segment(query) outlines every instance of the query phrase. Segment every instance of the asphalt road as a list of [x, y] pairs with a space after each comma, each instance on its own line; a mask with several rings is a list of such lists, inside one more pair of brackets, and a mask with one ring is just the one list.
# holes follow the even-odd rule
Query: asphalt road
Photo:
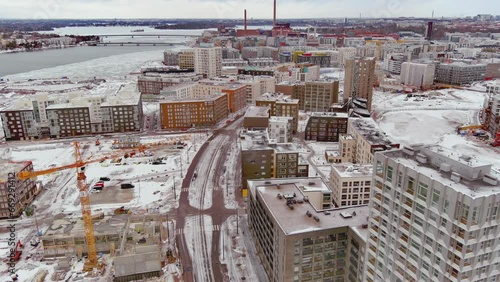
[[[183, 180], [182, 187], [193, 189], [210, 189], [218, 186], [218, 179], [224, 175], [224, 169], [228, 152], [237, 139], [238, 130], [242, 123], [242, 117], [228, 126], [214, 131], [212, 137], [202, 146], [193, 160]], [[188, 281], [206, 282], [198, 280], [203, 279], [211, 280], [215, 282], [225, 281], [229, 281], [227, 266], [220, 264], [219, 260], [220, 238], [220, 229], [212, 231], [212, 247], [203, 244], [192, 246], [196, 249], [194, 253], [200, 253], [211, 257], [211, 264], [202, 266], [193, 265], [193, 260], [189, 255], [187, 243], [183, 234], [177, 236], [176, 241], [180, 257], [183, 274], [183, 281], [190, 282]], [[226, 221], [229, 216], [237, 214], [237, 209], [226, 209], [224, 203], [224, 193], [229, 192], [224, 188], [212, 190], [212, 205], [209, 209], [203, 210], [191, 206], [188, 198], [189, 192], [183, 189], [180, 196], [176, 220], [176, 229], [184, 228], [186, 216], [205, 215], [211, 216], [213, 226], [221, 226]], [[212, 151], [212, 148], [218, 148], [220, 157], [209, 167], [201, 167], [197, 165], [202, 156]], [[197, 279], [194, 270], [198, 267], [204, 267], [206, 274], [212, 272], [213, 276]], [[196, 182], [206, 184], [201, 187], [192, 187], [193, 175], [196, 170], [197, 176]], [[231, 191], [239, 196], [237, 199], [241, 205], [241, 196], [238, 188], [231, 188], [238, 191]], [[230, 187], [239, 187], [239, 183], [240, 179], [235, 179], [235, 183]], [[206, 232], [201, 225], [197, 230], [199, 232]], [[215, 138], [221, 135], [226, 135], [228, 138]], [[237, 170], [241, 169], [241, 164], [236, 165]], [[207, 178], [211, 181], [210, 185], [207, 185]], [[208, 255], [207, 247], [212, 250]], [[203, 237], [206, 234], [196, 234]], [[205, 256], [204, 261], [210, 261]], [[241, 175], [237, 171], [236, 176]], [[215, 143], [214, 140], [220, 140]]]

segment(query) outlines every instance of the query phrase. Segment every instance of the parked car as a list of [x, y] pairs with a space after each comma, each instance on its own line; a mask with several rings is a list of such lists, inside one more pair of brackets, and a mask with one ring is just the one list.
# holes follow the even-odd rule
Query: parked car
[[110, 178], [108, 177], [100, 177], [100, 181], [110, 181]]
[[102, 186], [94, 186], [93, 189], [98, 191], [102, 191], [104, 187]]
[[130, 189], [136, 187], [130, 183], [124, 183], [122, 184], [121, 185], [121, 189]]
[[97, 183], [93, 185], [95, 186], [93, 187], [104, 187], [104, 183]]

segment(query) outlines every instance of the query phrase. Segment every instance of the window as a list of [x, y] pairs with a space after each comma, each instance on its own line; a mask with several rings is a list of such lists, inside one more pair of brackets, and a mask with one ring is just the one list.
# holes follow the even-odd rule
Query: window
[[419, 183], [418, 196], [419, 199], [425, 201], [427, 200], [428, 186], [422, 183]]
[[390, 166], [388, 166], [387, 169], [386, 180], [390, 182], [392, 181], [393, 173], [393, 168]]
[[433, 191], [432, 200], [432, 206], [437, 207], [439, 206], [440, 193], [439, 191], [434, 189]]

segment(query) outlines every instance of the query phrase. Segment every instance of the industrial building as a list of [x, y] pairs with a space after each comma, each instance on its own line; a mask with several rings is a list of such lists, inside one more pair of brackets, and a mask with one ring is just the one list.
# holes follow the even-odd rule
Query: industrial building
[[34, 179], [28, 179], [20, 181], [14, 176], [21, 172], [33, 172], [33, 165], [31, 161], [19, 162], [15, 162], [3, 160], [0, 160], [0, 219], [13, 218], [19, 217], [26, 206], [30, 205], [39, 191], [35, 182]]
[[469, 64], [462, 62], [454, 62], [452, 63], [441, 63], [436, 66], [435, 78], [436, 82], [455, 85], [460, 85], [469, 84], [478, 81], [483, 81], [485, 77], [486, 69], [486, 64]]
[[341, 135], [347, 133], [348, 117], [347, 113], [319, 112], [317, 113], [311, 113], [305, 129], [305, 140], [312, 141], [310, 140], [321, 142], [338, 142]]
[[366, 281], [372, 282], [379, 281], [494, 281], [500, 278], [498, 263], [498, 252], [500, 233], [498, 214], [500, 210], [500, 186], [498, 182], [500, 175], [492, 169], [492, 165], [470, 156], [438, 146], [415, 146], [376, 154], [375, 167], [371, 196], [369, 215], [369, 235], [366, 257]]
[[434, 82], [435, 70], [436, 68], [434, 64], [425, 64], [410, 62], [404, 62], [401, 66], [400, 83], [404, 84], [408, 86], [413, 86], [419, 89], [428, 89], [432, 86]]
[[357, 165], [350, 163], [341, 163], [339, 164], [333, 164], [332, 167], [330, 177], [330, 186], [333, 193], [333, 202], [337, 208], [362, 205], [368, 205], [370, 198], [370, 189], [373, 171], [373, 164]]
[[209, 44], [201, 44], [200, 46], [194, 49], [194, 69], [196, 74], [201, 74], [206, 78], [210, 78], [217, 77], [221, 76], [222, 66], [222, 47], [215, 47]]
[[256, 105], [259, 106], [269, 107], [270, 111], [270, 116], [293, 117], [293, 133], [296, 133], [298, 128], [299, 108], [299, 100], [291, 98], [282, 94], [276, 93], [266, 93], [256, 100]]
[[375, 82], [375, 58], [371, 57], [367, 57], [360, 59], [350, 59], [346, 60], [345, 72], [344, 89], [344, 102], [352, 98], [362, 98], [367, 100], [367, 110], [371, 112], [373, 89]]
[[309, 172], [309, 166], [305, 159], [300, 156], [298, 148], [293, 143], [279, 144], [270, 138], [267, 130], [254, 131], [244, 130], [240, 137], [242, 170], [242, 183], [246, 188], [247, 180], [256, 179], [278, 178], [307, 177]]
[[248, 216], [249, 228], [254, 239], [260, 261], [270, 281], [282, 282], [289, 281], [363, 281], [363, 271], [368, 221], [368, 210], [367, 206], [352, 208], [332, 209], [332, 193], [325, 183], [319, 178], [294, 178], [292, 179], [268, 179], [248, 181], [249, 189], [249, 205]]
[[229, 110], [228, 107], [228, 97], [227, 93], [216, 93], [202, 98], [197, 99], [195, 98], [186, 100], [184, 99], [171, 98], [160, 101], [160, 115], [161, 127], [164, 129], [185, 129], [199, 127], [210, 127], [214, 126], [221, 121], [227, 118]]

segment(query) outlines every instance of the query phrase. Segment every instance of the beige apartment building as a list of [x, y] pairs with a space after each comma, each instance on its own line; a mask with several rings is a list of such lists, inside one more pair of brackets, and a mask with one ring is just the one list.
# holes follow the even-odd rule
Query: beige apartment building
[[206, 78], [220, 77], [222, 69], [222, 47], [214, 47], [209, 45], [205, 45], [194, 49], [194, 67], [195, 73], [203, 75]]
[[[9, 178], [11, 173], [16, 175], [21, 172], [27, 171], [32, 172], [33, 170], [33, 165], [31, 161], [21, 162], [12, 162], [4, 160], [0, 160], [0, 219], [4, 219], [12, 217], [19, 217], [24, 210], [24, 208], [30, 204], [38, 193], [34, 179], [30, 179], [19, 181], [15, 178], [13, 178], [13, 187], [9, 187]], [[11, 206], [14, 210], [8, 210]], [[13, 193], [9, 190], [13, 188]]]
[[332, 188], [333, 196], [333, 201], [336, 207], [345, 207], [361, 205], [369, 205], [371, 180], [373, 172], [373, 165], [370, 164], [366, 165], [357, 165], [350, 163], [342, 163], [340, 164], [333, 164], [332, 167], [330, 176], [330, 187]]
[[268, 128], [269, 124], [269, 107], [265, 107], [249, 106], [245, 114], [243, 123], [243, 127], [250, 130], [264, 130]]
[[304, 97], [298, 97], [298, 98], [302, 106], [301, 109], [307, 112], [328, 112], [331, 106], [339, 102], [339, 81], [316, 81], [312, 82], [305, 82], [304, 87]]
[[365, 249], [368, 229], [368, 206], [362, 206], [354, 208], [333, 209], [331, 197], [332, 193], [324, 182], [319, 178], [295, 178], [291, 179], [274, 179], [252, 180], [248, 182], [249, 188], [249, 202], [248, 217], [249, 225], [261, 263], [270, 281], [275, 282], [321, 281], [326, 282], [362, 281]]
[[293, 117], [293, 133], [296, 133], [298, 129], [299, 107], [299, 100], [291, 98], [282, 94], [276, 93], [266, 93], [256, 100], [256, 105], [259, 106], [270, 107], [270, 116], [276, 116]]
[[182, 69], [194, 69], [195, 67], [195, 62], [194, 64], [195, 59], [195, 55], [194, 51], [181, 51], [183, 52], [179, 52], [178, 57], [179, 68]]
[[175, 85], [188, 83], [195, 82], [200, 80], [204, 77], [198, 74], [192, 73], [180, 73], [176, 74], [172, 74], [150, 75], [142, 75], [138, 77], [138, 89], [141, 94], [148, 95], [144, 97], [160, 95], [161, 91], [168, 87]]
[[344, 94], [344, 102], [351, 98], [362, 98], [367, 100], [367, 109], [371, 112], [373, 89], [375, 82], [375, 58], [371, 57], [367, 57], [359, 59], [347, 59], [345, 67]]

